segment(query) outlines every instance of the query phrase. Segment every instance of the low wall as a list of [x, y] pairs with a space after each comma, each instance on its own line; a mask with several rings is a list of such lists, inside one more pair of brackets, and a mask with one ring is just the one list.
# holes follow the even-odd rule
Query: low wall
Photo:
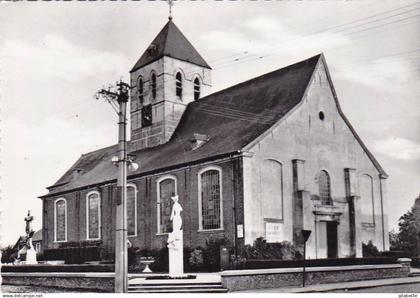
[[[410, 271], [410, 267], [404, 264], [389, 264], [385, 265], [362, 265], [306, 268], [305, 279], [305, 284], [310, 285], [363, 280], [374, 279], [407, 277]], [[224, 271], [220, 273], [222, 281], [224, 287], [229, 289], [229, 291], [235, 291], [266, 288], [297, 287], [302, 286], [302, 268], [284, 268], [280, 269], [270, 269], [240, 270]]]
[[24, 285], [48, 287], [79, 289], [88, 290], [94, 292], [114, 292], [114, 273], [79, 273], [69, 272], [61, 273], [55, 272], [51, 273], [41, 272], [37, 273], [29, 272], [2, 272], [2, 284], [7, 285]]

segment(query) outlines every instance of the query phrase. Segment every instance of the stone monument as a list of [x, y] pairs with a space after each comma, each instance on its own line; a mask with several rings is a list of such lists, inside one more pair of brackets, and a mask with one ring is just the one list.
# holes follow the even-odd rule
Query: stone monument
[[30, 210], [28, 210], [28, 214], [27, 215], [24, 219], [26, 223], [25, 231], [26, 233], [26, 242], [22, 249], [18, 251], [18, 257], [22, 254], [26, 253], [26, 260], [25, 264], [36, 264], [38, 263], [36, 257], [36, 252], [34, 249], [32, 242], [32, 237], [34, 233], [34, 232], [31, 227], [31, 223], [34, 218], [34, 217], [30, 215]]
[[182, 208], [178, 201], [179, 197], [176, 195], [171, 197], [173, 203], [171, 215], [170, 219], [172, 222], [173, 229], [168, 237], [167, 246], [169, 250], [169, 277], [180, 277], [184, 275], [183, 260], [183, 240], [182, 219], [180, 214], [183, 209]]

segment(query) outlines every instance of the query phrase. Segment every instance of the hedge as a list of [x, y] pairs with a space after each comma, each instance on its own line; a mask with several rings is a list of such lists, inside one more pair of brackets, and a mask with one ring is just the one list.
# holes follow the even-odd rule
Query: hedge
[[105, 265], [100, 264], [98, 265], [59, 265], [39, 264], [34, 265], [3, 265], [1, 269], [2, 272], [114, 272], [115, 270], [114, 265], [107, 264]]
[[420, 268], [420, 258], [418, 257], [413, 257], [411, 262], [411, 267], [418, 268]]
[[[382, 257], [374, 257], [370, 258], [347, 258], [325, 259], [309, 259], [305, 261], [305, 267], [319, 267], [338, 266], [361, 265], [393, 264], [396, 263], [396, 258]], [[242, 265], [231, 269], [256, 269], [279, 268], [292, 268], [303, 267], [303, 260], [282, 260], [275, 259], [271, 260], [246, 260]]]
[[45, 249], [40, 259], [40, 260], [44, 261], [53, 260], [64, 260], [65, 264], [81, 264], [88, 261], [101, 261], [100, 251], [100, 247], [96, 246], [88, 246], [86, 247], [72, 247], [52, 249]]

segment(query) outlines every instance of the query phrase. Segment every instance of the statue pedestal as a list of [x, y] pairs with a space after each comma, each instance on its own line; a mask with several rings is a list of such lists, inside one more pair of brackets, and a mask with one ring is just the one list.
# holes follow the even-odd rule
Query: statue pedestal
[[36, 252], [32, 246], [30, 249], [27, 249], [26, 254], [26, 260], [25, 264], [38, 264], [36, 257]]
[[172, 277], [180, 277], [184, 276], [183, 259], [183, 236], [182, 229], [176, 239], [176, 240], [168, 245], [169, 255], [169, 276]]

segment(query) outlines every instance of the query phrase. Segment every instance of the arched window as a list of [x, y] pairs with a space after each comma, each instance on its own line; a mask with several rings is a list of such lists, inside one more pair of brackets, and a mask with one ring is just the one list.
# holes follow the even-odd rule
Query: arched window
[[177, 72], [176, 77], [176, 96], [181, 97], [182, 97], [182, 76], [180, 72]]
[[220, 229], [222, 228], [223, 217], [222, 208], [221, 169], [215, 167], [211, 167], [203, 170], [199, 172], [198, 176], [199, 194], [199, 230], [203, 230]]
[[156, 99], [156, 75], [153, 73], [152, 72], [151, 81], [152, 97], [154, 99]]
[[366, 174], [362, 174], [360, 178], [360, 188], [361, 204], [363, 216], [362, 221], [365, 223], [374, 223], [374, 198], [373, 181], [372, 177]]
[[142, 78], [140, 77], [138, 82], [138, 86], [139, 100], [141, 104], [143, 104], [144, 96], [144, 83]]
[[194, 100], [198, 100], [200, 97], [200, 91], [201, 93], [200, 86], [201, 88], [200, 84], [200, 80], [197, 78], [195, 78], [194, 83]]
[[330, 186], [330, 178], [328, 173], [324, 170], [322, 170], [319, 174], [318, 178], [319, 190], [319, 196], [322, 204], [326, 205], [330, 205], [332, 204]]
[[136, 236], [137, 234], [137, 189], [135, 185], [130, 183], [127, 187], [127, 235], [130, 236]]
[[66, 201], [64, 198], [60, 198], [55, 201], [54, 205], [54, 225], [55, 229], [53, 230], [55, 231], [54, 236], [56, 242], [63, 242], [67, 241], [67, 206]]
[[172, 224], [170, 220], [171, 213], [172, 209], [172, 204], [171, 197], [177, 194], [176, 178], [173, 176], [166, 176], [161, 178], [157, 182], [157, 194], [158, 192], [157, 201], [157, 207], [158, 229], [158, 234], [168, 233], [172, 231]]
[[101, 212], [100, 207], [100, 194], [96, 191], [92, 191], [87, 194], [86, 199], [86, 204], [87, 234], [87, 239], [100, 239]]
[[261, 189], [262, 195], [263, 217], [271, 219], [283, 219], [283, 185], [282, 168], [282, 164], [277, 161], [270, 159], [268, 159], [263, 161], [261, 169]]

